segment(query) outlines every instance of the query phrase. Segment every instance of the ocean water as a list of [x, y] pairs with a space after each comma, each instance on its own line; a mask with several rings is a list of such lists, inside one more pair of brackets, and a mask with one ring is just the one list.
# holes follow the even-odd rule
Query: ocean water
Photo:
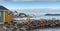
[[[39, 16], [35, 17], [29, 19], [39, 20], [41, 18], [48, 19], [48, 20], [53, 18], [57, 18], [55, 19], [60, 20], [60, 16]], [[12, 18], [15, 20], [26, 20], [28, 18]]]
[[60, 16], [38, 16], [35, 18], [41, 18], [48, 19], [57, 18], [55, 19], [60, 19]]
[[60, 31], [60, 28], [47, 28], [43, 29], [39, 29], [31, 30], [32, 31]]

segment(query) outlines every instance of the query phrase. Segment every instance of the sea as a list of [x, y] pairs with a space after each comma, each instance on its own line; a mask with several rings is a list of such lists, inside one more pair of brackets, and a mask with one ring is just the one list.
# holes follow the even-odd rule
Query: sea
[[[40, 18], [43, 18], [48, 20], [53, 18], [57, 18], [55, 19], [60, 20], [60, 16], [37, 16], [29, 19], [34, 20], [40, 20]], [[26, 20], [28, 18], [26, 17], [24, 18], [12, 18], [15, 20]]]
[[32, 31], [60, 31], [60, 28], [47, 28], [43, 29], [39, 29], [31, 30]]

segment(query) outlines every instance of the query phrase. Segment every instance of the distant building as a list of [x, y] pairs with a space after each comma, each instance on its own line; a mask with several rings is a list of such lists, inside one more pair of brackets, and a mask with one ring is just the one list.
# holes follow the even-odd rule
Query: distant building
[[13, 17], [11, 18], [14, 18], [19, 17], [19, 13], [13, 12], [9, 15]]

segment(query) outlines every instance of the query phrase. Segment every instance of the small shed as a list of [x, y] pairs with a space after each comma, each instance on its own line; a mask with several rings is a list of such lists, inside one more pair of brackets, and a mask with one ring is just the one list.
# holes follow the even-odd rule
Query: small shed
[[6, 22], [8, 22], [12, 20], [10, 16], [8, 16], [8, 11], [10, 11], [6, 8], [2, 6], [0, 6], [0, 24]]

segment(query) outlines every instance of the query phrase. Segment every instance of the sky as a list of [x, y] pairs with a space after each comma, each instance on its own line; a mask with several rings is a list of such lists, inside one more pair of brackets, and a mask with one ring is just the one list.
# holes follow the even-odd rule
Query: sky
[[51, 8], [56, 9], [60, 9], [60, 2], [0, 2], [0, 6], [1, 5], [11, 10], [12, 9], [16, 10], [17, 9], [34, 9], [47, 8]]
[[[37, 1], [33, 1], [33, 2], [31, 1], [31, 2], [28, 2], [26, 1], [26, 2], [11, 2], [10, 0], [9, 2], [5, 2], [5, 1], [4, 2], [0, 2], [0, 5], [4, 6], [4, 7], [8, 8], [9, 10], [14, 11], [14, 10], [17, 10], [19, 13], [23, 12], [21, 13], [34, 14], [40, 16], [40, 15], [43, 15], [47, 13], [60, 14], [60, 2], [37, 2]], [[19, 10], [19, 9], [28, 9], [28, 10]], [[33, 9], [31, 10], [31, 9]], [[17, 9], [18, 9], [18, 10]]]
[[60, 0], [0, 0], [1, 1], [10, 1], [15, 2], [19, 1], [17, 2], [24, 1], [53, 1], [57, 2], [55, 1], [60, 1]]

